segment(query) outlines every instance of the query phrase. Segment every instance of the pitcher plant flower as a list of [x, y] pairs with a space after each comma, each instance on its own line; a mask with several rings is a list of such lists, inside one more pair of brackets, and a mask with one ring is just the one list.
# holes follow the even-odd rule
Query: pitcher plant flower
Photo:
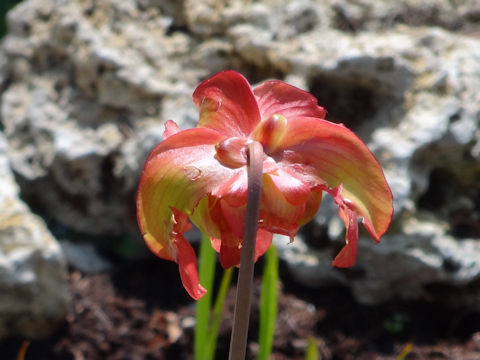
[[199, 284], [195, 252], [183, 235], [192, 226], [189, 220], [210, 237], [213, 248], [219, 253], [220, 263], [225, 268], [239, 265], [247, 198], [247, 160], [249, 143], [258, 142], [263, 146], [263, 182], [255, 254], [255, 261], [271, 246], [273, 233], [289, 236], [292, 242], [299, 228], [313, 218], [320, 206], [323, 191], [333, 197], [346, 228], [346, 244], [333, 261], [333, 266], [346, 267], [354, 265], [357, 253], [358, 223], [359, 218], [376, 243], [387, 229], [393, 214], [392, 195], [380, 165], [364, 143], [351, 131], [343, 125], [325, 120], [326, 111], [311, 94], [281, 81], [269, 80], [253, 88], [242, 75], [234, 71], [225, 71], [215, 75], [201, 83], [194, 92], [193, 99], [199, 110], [199, 122], [196, 128], [181, 130], [171, 119], [165, 123], [164, 140], [150, 153], [144, 166], [137, 194], [137, 214], [139, 226], [147, 245], [158, 257], [177, 262], [183, 285], [192, 298], [199, 299], [207, 291]]

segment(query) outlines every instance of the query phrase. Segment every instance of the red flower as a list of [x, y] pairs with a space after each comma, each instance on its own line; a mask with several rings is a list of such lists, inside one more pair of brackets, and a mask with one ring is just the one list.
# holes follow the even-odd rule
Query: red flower
[[159, 257], [177, 262], [184, 287], [195, 300], [206, 292], [198, 281], [195, 253], [182, 234], [191, 228], [188, 218], [210, 237], [212, 245], [219, 254], [223, 268], [239, 265], [247, 197], [247, 146], [252, 141], [259, 141], [264, 148], [263, 184], [259, 223], [256, 245], [256, 258], [262, 255], [271, 244], [273, 233], [284, 234], [293, 238], [299, 227], [312, 219], [320, 206], [323, 190], [331, 195], [339, 207], [339, 214], [346, 225], [346, 244], [333, 262], [333, 266], [346, 267], [354, 265], [357, 252], [358, 217], [376, 242], [389, 226], [393, 212], [391, 192], [379, 164], [363, 142], [352, 132], [342, 125], [324, 120], [325, 111], [311, 94], [277, 80], [267, 81], [253, 89], [243, 76], [233, 71], [224, 71], [199, 84], [192, 97], [200, 112], [200, 119], [196, 128], [181, 131], [173, 121], [168, 121], [165, 126], [164, 140], [152, 152], [145, 163], [138, 191], [137, 205], [138, 223], [148, 246]]

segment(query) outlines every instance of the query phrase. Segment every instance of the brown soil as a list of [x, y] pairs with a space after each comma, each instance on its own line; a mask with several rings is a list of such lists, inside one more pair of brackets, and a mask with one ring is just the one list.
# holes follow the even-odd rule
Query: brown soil
[[[72, 298], [68, 319], [62, 328], [53, 336], [42, 341], [31, 341], [24, 359], [47, 360], [71, 359], [82, 360], [192, 359], [192, 347], [194, 316], [194, 305], [181, 286], [175, 264], [166, 262], [155, 258], [136, 263], [121, 263], [113, 273], [89, 275], [73, 270], [69, 273], [69, 281]], [[317, 342], [321, 359], [354, 359], [358, 360], [395, 359], [404, 351], [412, 347], [405, 359], [450, 359], [473, 360], [480, 359], [480, 313], [465, 309], [454, 311], [434, 304], [415, 302], [394, 302], [378, 306], [364, 306], [357, 304], [345, 288], [308, 289], [295, 284], [286, 274], [282, 274], [281, 292], [272, 360], [303, 359], [308, 337], [313, 335]], [[228, 296], [218, 347], [217, 359], [227, 359], [234, 293], [233, 286]], [[0, 359], [15, 359], [24, 339], [9, 339], [0, 344]], [[255, 359], [258, 314], [255, 309], [252, 315], [248, 359]], [[259, 278], [256, 282], [255, 304], [258, 300]]]

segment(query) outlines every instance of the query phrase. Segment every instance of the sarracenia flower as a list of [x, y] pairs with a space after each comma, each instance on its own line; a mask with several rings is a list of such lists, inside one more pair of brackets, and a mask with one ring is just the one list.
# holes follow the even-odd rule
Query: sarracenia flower
[[200, 119], [196, 128], [181, 131], [171, 119], [165, 125], [164, 140], [153, 150], [146, 161], [140, 182], [137, 200], [137, 212], [139, 225], [148, 246], [158, 256], [178, 263], [181, 279], [186, 290], [196, 300], [206, 292], [198, 280], [195, 252], [182, 234], [191, 228], [189, 220], [210, 237], [213, 248], [219, 253], [220, 262], [224, 268], [239, 266], [247, 198], [247, 167], [248, 145], [254, 141], [261, 143], [264, 151], [263, 184], [255, 254], [257, 260], [271, 245], [273, 233], [286, 235], [293, 239], [299, 227], [312, 219], [321, 204], [322, 192], [330, 194], [339, 208], [339, 214], [346, 226], [346, 244], [333, 261], [333, 266], [346, 267], [354, 265], [357, 253], [358, 223], [359, 217], [376, 243], [389, 226], [393, 212], [391, 192], [379, 164], [363, 142], [345, 126], [324, 120], [326, 112], [311, 94], [280, 81], [270, 80], [252, 89], [244, 77], [233, 71], [224, 71], [199, 84], [192, 97], [200, 112]]

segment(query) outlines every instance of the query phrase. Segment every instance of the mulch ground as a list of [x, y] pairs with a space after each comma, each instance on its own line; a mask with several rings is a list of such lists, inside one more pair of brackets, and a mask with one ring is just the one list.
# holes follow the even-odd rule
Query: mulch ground
[[[47, 360], [101, 360], [193, 359], [192, 352], [194, 317], [194, 305], [181, 286], [175, 264], [156, 259], [134, 263], [120, 263], [113, 272], [92, 275], [84, 274], [72, 269], [68, 276], [72, 300], [67, 321], [53, 336], [41, 341], [31, 341], [24, 359]], [[379, 306], [364, 306], [356, 303], [347, 289], [335, 287], [312, 290], [300, 286], [291, 280], [287, 274], [282, 274], [279, 308], [272, 360], [303, 359], [309, 335], [316, 339], [321, 360], [348, 360], [398, 359], [403, 351], [404, 359], [450, 359], [473, 360], [480, 359], [480, 313], [470, 309], [454, 310], [430, 303], [412, 302], [393, 302]], [[216, 359], [227, 359], [235, 287], [231, 287], [227, 300]], [[254, 359], [258, 347], [255, 341], [257, 337], [258, 315], [256, 309], [260, 282], [257, 276], [253, 314], [251, 318], [250, 342], [247, 359]], [[24, 339], [8, 339], [0, 343], [0, 359], [15, 359]]]

